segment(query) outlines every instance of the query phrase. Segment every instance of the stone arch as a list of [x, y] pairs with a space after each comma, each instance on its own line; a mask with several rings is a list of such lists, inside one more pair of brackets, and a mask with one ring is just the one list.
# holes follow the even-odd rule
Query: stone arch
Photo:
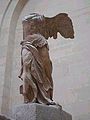
[[2, 19], [0, 25], [0, 37], [1, 35], [1, 31], [4, 19], [8, 9], [12, 1], [13, 0], [10, 0], [8, 3], [6, 8], [3, 14]]
[[[14, 3], [17, 5], [13, 7], [15, 7], [12, 12], [11, 17], [9, 22], [10, 22], [9, 28], [8, 31], [7, 46], [6, 61], [5, 67], [4, 80], [3, 91], [2, 100], [1, 113], [3, 114], [7, 114], [8, 116], [9, 107], [10, 95], [11, 81], [12, 69], [13, 57], [14, 47], [15, 33], [17, 22], [22, 10], [27, 2], [29, 1], [27, 0], [18, 0], [16, 4], [15, 1], [12, 1], [9, 7], [10, 7], [12, 8]], [[8, 8], [6, 15], [9, 15], [9, 10]], [[3, 24], [5, 24], [4, 22]]]

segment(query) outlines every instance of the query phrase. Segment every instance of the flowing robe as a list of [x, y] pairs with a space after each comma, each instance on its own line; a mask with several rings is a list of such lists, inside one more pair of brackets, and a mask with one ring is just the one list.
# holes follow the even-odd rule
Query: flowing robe
[[21, 54], [21, 63], [22, 65], [20, 77], [24, 82], [23, 89], [24, 101], [33, 102], [36, 98], [39, 103], [44, 103], [46, 104], [52, 101], [53, 93], [53, 83], [51, 73], [52, 75], [52, 65], [50, 60], [49, 53], [48, 44], [46, 40], [42, 35], [38, 34], [34, 34], [32, 35], [28, 35], [21, 43], [22, 47]]

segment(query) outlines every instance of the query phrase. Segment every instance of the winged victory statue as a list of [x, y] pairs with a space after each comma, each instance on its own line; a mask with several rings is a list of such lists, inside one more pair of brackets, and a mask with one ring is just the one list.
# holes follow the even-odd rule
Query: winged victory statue
[[68, 15], [69, 14], [63, 13], [61, 13], [55, 16], [50, 18], [36, 13], [32, 13], [24, 18], [22, 22], [23, 26], [23, 41], [20, 43], [22, 47], [21, 52], [21, 69], [19, 77], [22, 81], [23, 79], [23, 84], [24, 85], [20, 86], [20, 93], [23, 94], [24, 98], [24, 103], [30, 103], [28, 102], [34, 103], [38, 103], [50, 105], [54, 105], [55, 103], [53, 100], [53, 88], [52, 71], [52, 63], [49, 56], [49, 50], [48, 43], [47, 41], [49, 37], [53, 37], [54, 40], [55, 38], [56, 40], [58, 31], [62, 37], [63, 36], [65, 38], [69, 38], [73, 39], [74, 37], [74, 31], [72, 21]]

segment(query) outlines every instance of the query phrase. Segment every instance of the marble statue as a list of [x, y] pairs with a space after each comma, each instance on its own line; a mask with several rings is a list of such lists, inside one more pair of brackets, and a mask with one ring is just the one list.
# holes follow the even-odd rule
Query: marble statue
[[21, 71], [19, 77], [22, 81], [23, 79], [23, 84], [24, 85], [20, 86], [20, 93], [23, 94], [24, 98], [24, 103], [30, 103], [28, 102], [35, 103], [39, 103], [49, 105], [54, 105], [55, 103], [53, 100], [53, 89], [52, 70], [52, 63], [49, 56], [49, 48], [47, 40], [49, 37], [53, 37], [55, 40], [57, 37], [57, 32], [58, 32], [65, 38], [69, 38], [73, 39], [74, 37], [74, 32], [72, 22], [71, 20], [66, 13], [61, 13], [51, 18], [45, 17], [44, 15], [40, 15], [36, 13], [32, 13], [24, 18], [22, 22], [23, 24], [23, 41], [20, 43], [22, 47], [21, 52]]

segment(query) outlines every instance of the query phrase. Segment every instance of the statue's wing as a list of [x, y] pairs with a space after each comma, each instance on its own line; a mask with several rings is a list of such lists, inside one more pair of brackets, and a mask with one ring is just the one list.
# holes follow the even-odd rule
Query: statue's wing
[[58, 32], [65, 38], [74, 38], [74, 32], [72, 22], [72, 20], [70, 19], [71, 18], [67, 16], [69, 15], [65, 13], [61, 13], [55, 16], [50, 18], [48, 17], [46, 17], [42, 15], [40, 15], [36, 13], [34, 13], [30, 14], [28, 17], [27, 15], [23, 21], [23, 39], [26, 39], [24, 38], [31, 34], [39, 34], [39, 33], [47, 39], [50, 37], [53, 37], [55, 39], [57, 38], [57, 34]]
[[44, 29], [46, 30], [41, 30], [45, 33], [41, 34], [47, 39], [50, 37], [53, 37], [55, 40], [57, 38], [57, 34], [58, 32], [65, 38], [74, 38], [74, 31], [72, 21], [70, 18], [69, 16], [68, 18], [68, 14], [64, 13], [61, 13], [57, 15], [56, 16], [51, 18], [45, 17], [45, 28]]

